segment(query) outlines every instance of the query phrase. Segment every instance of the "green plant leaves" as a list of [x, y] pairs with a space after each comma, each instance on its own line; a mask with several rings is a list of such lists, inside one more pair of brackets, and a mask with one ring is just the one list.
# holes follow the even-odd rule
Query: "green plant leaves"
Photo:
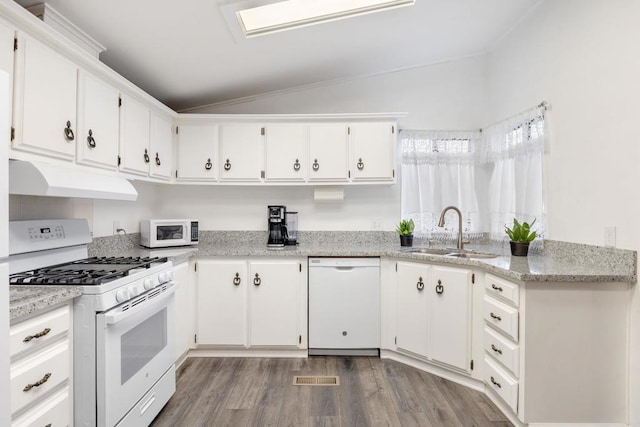
[[534, 240], [537, 236], [537, 231], [531, 231], [531, 227], [535, 224], [536, 220], [535, 218], [531, 224], [524, 222], [520, 223], [515, 217], [514, 222], [512, 228], [505, 227], [505, 232], [509, 237], [511, 241], [518, 242], [530, 242]]
[[411, 219], [409, 220], [402, 220], [396, 228], [396, 232], [400, 235], [404, 235], [409, 236], [407, 235], [412, 235], [415, 227], [414, 221]]

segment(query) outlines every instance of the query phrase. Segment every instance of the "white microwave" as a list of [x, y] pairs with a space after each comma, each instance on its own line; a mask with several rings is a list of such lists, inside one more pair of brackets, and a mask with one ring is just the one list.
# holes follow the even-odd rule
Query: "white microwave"
[[141, 245], [150, 248], [154, 248], [193, 245], [198, 243], [198, 221], [186, 219], [151, 219], [140, 221], [140, 239]]

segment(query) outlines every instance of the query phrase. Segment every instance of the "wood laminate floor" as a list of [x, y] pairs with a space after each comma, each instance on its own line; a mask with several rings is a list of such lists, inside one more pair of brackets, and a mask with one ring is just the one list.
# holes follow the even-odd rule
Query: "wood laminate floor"
[[[190, 358], [178, 369], [176, 393], [153, 422], [152, 427], [177, 426], [341, 426], [347, 427], [364, 426], [478, 426], [504, 427], [512, 425], [484, 394], [397, 362], [370, 357], [314, 357], [306, 359], [251, 358]], [[340, 386], [292, 386], [293, 375], [339, 375]]]

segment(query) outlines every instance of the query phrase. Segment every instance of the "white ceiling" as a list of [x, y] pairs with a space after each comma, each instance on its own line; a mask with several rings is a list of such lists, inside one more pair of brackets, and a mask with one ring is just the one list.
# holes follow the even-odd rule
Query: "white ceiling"
[[[301, 86], [383, 73], [483, 53], [507, 33], [542, 0], [419, 0], [412, 6], [249, 39], [243, 39], [233, 13], [242, 6], [264, 4], [265, 0], [109, 0], [47, 0], [49, 5], [108, 49], [99, 57], [106, 64], [156, 98], [178, 111], [188, 108]], [[17, 0], [24, 7], [43, 0]]]

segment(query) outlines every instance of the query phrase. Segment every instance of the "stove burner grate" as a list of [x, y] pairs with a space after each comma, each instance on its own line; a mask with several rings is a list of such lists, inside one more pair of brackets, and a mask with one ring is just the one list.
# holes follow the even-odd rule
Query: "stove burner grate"
[[71, 262], [13, 274], [10, 277], [10, 284], [49, 285], [98, 285], [127, 276], [132, 272], [145, 268], [149, 268], [154, 264], [167, 262], [167, 258], [153, 257], [92, 257]]

